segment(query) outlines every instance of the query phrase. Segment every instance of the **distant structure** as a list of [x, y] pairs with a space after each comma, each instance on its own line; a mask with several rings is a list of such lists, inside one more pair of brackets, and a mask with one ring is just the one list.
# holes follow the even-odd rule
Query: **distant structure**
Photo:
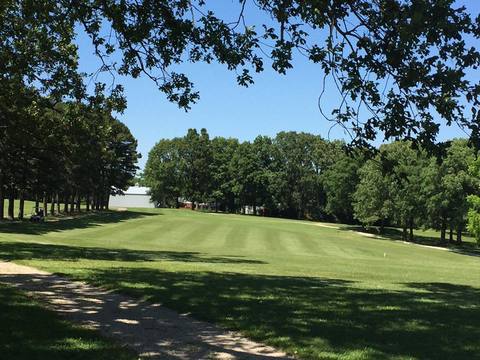
[[112, 208], [155, 208], [156, 204], [151, 199], [149, 192], [149, 187], [133, 186], [127, 189], [124, 193], [124, 195], [110, 195], [109, 206]]
[[243, 214], [249, 215], [258, 215], [265, 216], [266, 210], [266, 208], [262, 206], [257, 206], [256, 209], [256, 214], [254, 212], [254, 207], [251, 205], [246, 205], [244, 206], [243, 207]]

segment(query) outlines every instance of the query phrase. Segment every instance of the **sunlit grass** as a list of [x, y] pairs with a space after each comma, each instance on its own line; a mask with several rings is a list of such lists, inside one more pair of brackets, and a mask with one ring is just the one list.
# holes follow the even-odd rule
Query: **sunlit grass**
[[369, 238], [352, 231], [330, 228], [289, 220], [231, 215], [216, 215], [184, 211], [154, 209], [100, 214], [48, 224], [16, 224], [0, 226], [0, 257], [70, 276], [164, 304], [179, 311], [238, 330], [253, 338], [278, 347], [304, 359], [343, 359], [478, 358], [480, 350], [480, 258], [470, 249], [453, 248], [449, 251], [423, 247], [390, 240]]

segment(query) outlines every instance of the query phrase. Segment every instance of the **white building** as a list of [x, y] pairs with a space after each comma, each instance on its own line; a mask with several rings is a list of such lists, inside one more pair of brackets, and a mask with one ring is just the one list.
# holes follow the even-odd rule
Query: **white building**
[[[251, 205], [247, 205], [243, 206], [243, 213], [247, 215], [254, 215], [254, 211], [253, 206]], [[265, 212], [265, 208], [262, 206], [257, 206], [256, 209], [256, 213], [255, 215], [264, 215]]]
[[111, 195], [109, 201], [109, 207], [114, 208], [155, 208], [155, 203], [151, 201], [148, 187], [132, 186], [127, 189], [124, 193], [124, 195]]

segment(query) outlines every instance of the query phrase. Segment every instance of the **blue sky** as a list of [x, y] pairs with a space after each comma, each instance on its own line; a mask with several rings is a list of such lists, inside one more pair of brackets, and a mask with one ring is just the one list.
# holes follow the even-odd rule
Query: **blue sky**
[[[322, 86], [322, 72], [319, 66], [311, 63], [301, 56], [296, 56], [294, 63], [294, 68], [285, 75], [279, 75], [269, 68], [255, 77], [255, 84], [247, 88], [239, 87], [235, 80], [235, 73], [230, 72], [219, 64], [189, 64], [182, 67], [200, 92], [201, 100], [187, 113], [168, 101], [150, 80], [144, 77], [138, 79], [118, 78], [117, 82], [124, 85], [129, 108], [118, 117], [129, 127], [139, 143], [139, 151], [144, 155], [139, 164], [142, 168], [147, 158], [148, 152], [159, 139], [183, 136], [189, 128], [207, 128], [211, 136], [237, 137], [241, 140], [252, 140], [258, 135], [266, 135], [273, 136], [280, 131], [304, 131], [327, 137], [331, 124], [323, 119], [318, 109], [318, 99]], [[90, 72], [96, 69], [99, 65], [86, 38], [79, 33], [78, 40], [80, 55], [80, 66], [82, 71]], [[235, 18], [237, 0], [212, 0], [225, 17]], [[329, 86], [323, 101], [324, 106], [338, 104], [338, 95]], [[480, 0], [463, 0], [456, 3], [465, 4], [471, 13], [477, 15], [480, 11]], [[465, 135], [458, 128], [442, 129], [441, 139]], [[347, 138], [344, 132], [337, 128], [330, 133], [330, 138]], [[255, 22], [264, 21], [253, 11], [249, 20]], [[108, 81], [107, 76], [103, 80]]]

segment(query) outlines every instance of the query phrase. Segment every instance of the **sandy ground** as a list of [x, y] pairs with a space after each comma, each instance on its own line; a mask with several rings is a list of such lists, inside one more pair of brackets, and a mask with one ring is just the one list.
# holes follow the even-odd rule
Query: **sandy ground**
[[276, 349], [249, 340], [234, 332], [224, 330], [214, 325], [179, 314], [160, 305], [141, 301], [80, 282], [74, 281], [33, 268], [12, 263], [0, 261], [0, 282], [5, 283], [27, 292], [67, 319], [98, 330], [104, 335], [130, 347], [139, 354], [141, 358], [156, 359], [243, 359], [249, 360], [274, 359], [292, 359]]

